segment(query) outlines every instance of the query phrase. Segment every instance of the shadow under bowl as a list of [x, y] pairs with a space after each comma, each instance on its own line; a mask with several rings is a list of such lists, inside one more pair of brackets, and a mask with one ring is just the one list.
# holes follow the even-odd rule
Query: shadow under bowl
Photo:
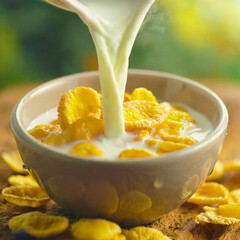
[[163, 101], [183, 103], [203, 114], [210, 120], [213, 126], [213, 130], [206, 139], [188, 148], [156, 157], [136, 160], [113, 161], [82, 158], [61, 153], [50, 147], [37, 141], [27, 133], [27, 127], [37, 116], [57, 106], [61, 95], [71, 89], [81, 86], [91, 87], [100, 92], [98, 72], [89, 72], [72, 75], [53, 80], [39, 86], [24, 96], [14, 109], [11, 121], [13, 130], [20, 153], [26, 167], [37, 181], [55, 202], [75, 215], [87, 217], [100, 217], [112, 220], [122, 225], [136, 225], [149, 223], [157, 219], [162, 215], [169, 212], [186, 201], [211, 172], [222, 147], [226, 132], [228, 120], [228, 114], [225, 106], [219, 97], [202, 85], [185, 78], [170, 74], [143, 70], [129, 70], [126, 92], [130, 92], [137, 87], [144, 87], [151, 90], [156, 97]]

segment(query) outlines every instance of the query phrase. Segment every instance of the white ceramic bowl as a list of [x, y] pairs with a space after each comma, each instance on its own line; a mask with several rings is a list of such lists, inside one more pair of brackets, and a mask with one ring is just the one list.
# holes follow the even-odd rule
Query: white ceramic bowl
[[134, 160], [116, 161], [96, 160], [76, 157], [61, 153], [37, 141], [27, 133], [26, 129], [31, 121], [39, 115], [57, 106], [61, 95], [68, 90], [81, 86], [91, 87], [100, 91], [98, 72], [90, 72], [71, 75], [47, 82], [25, 95], [15, 108], [12, 115], [12, 127], [18, 147], [26, 167], [54, 201], [76, 215], [88, 217], [103, 217], [117, 222], [123, 225], [134, 225], [147, 223], [157, 219], [163, 214], [167, 213], [186, 201], [211, 172], [221, 149], [225, 137], [228, 120], [228, 114], [225, 106], [218, 96], [202, 85], [182, 77], [164, 73], [141, 70], [129, 70], [126, 92], [130, 92], [137, 87], [145, 87], [151, 90], [157, 98], [166, 101], [184, 103], [203, 114], [212, 122], [214, 129], [208, 138], [188, 148], [153, 158]]

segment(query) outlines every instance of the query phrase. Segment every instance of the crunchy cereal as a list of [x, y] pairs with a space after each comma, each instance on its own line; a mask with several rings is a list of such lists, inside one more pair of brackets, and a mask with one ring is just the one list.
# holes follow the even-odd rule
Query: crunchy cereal
[[9, 177], [8, 180], [9, 183], [14, 186], [38, 186], [37, 182], [35, 181], [31, 175], [25, 175], [27, 176], [19, 175], [13, 175]]
[[57, 235], [63, 232], [68, 228], [69, 222], [67, 218], [58, 216], [52, 216], [35, 211], [16, 216], [10, 219], [8, 225], [11, 230], [13, 234], [22, 233], [26, 233], [34, 237], [39, 238], [46, 238]]
[[28, 131], [28, 133], [38, 140], [42, 142], [44, 142], [44, 141], [50, 133], [59, 133], [60, 131], [59, 127], [55, 125], [45, 124], [41, 124], [36, 126], [35, 127]]
[[114, 238], [119, 236], [121, 232], [121, 228], [115, 223], [102, 219], [90, 219], [84, 218], [75, 223], [71, 225], [71, 230], [72, 234], [76, 239], [81, 240], [106, 240], [119, 239], [119, 240], [122, 238]]
[[153, 139], [147, 139], [146, 142], [149, 146], [158, 146], [158, 153], [167, 152], [171, 152], [185, 148], [189, 146], [190, 145], [179, 143], [167, 141], [164, 142], [159, 140]]
[[237, 159], [230, 161], [225, 164], [224, 167], [224, 171], [225, 171], [240, 170], [240, 159]]
[[217, 208], [208, 207], [208, 206], [203, 207], [203, 209], [206, 211], [203, 213], [199, 213], [201, 214], [197, 215], [195, 220], [197, 224], [204, 223], [208, 223], [225, 225], [229, 225], [233, 224], [238, 223], [240, 222], [240, 204], [238, 203], [228, 203], [230, 204], [222, 205], [221, 205]]
[[27, 169], [26, 171], [23, 167], [23, 162], [21, 157], [18, 151], [14, 151], [12, 152], [7, 153], [7, 152], [2, 153], [2, 158], [9, 167], [14, 171], [18, 173], [27, 173]]
[[215, 204], [219, 203], [222, 204], [227, 203], [229, 194], [229, 190], [222, 185], [214, 182], [206, 182], [204, 183], [203, 183], [188, 201], [189, 202], [201, 205]]
[[169, 238], [160, 231], [159, 230], [148, 227], [135, 227], [131, 229], [130, 230], [125, 232], [125, 233], [127, 240], [170, 240], [170, 238]]
[[207, 177], [207, 181], [211, 181], [219, 179], [223, 176], [224, 172], [224, 164], [220, 161], [218, 160], [215, 165], [212, 174]]
[[240, 189], [236, 189], [236, 190], [230, 192], [229, 195], [228, 199], [228, 203], [240, 203]]
[[48, 196], [40, 187], [36, 186], [12, 186], [3, 189], [2, 192], [3, 198], [9, 202], [10, 202], [19, 206], [35, 207], [39, 207], [43, 205], [44, 205], [50, 200]]
[[155, 153], [145, 149], [125, 149], [127, 150], [123, 150], [120, 154], [119, 157], [120, 159], [131, 158], [141, 158], [155, 156], [157, 155]]
[[144, 129], [150, 129], [159, 126], [167, 119], [168, 115], [172, 108], [170, 104], [166, 103], [160, 103], [160, 104], [153, 102], [136, 100], [132, 101], [128, 101], [123, 104], [124, 109], [125, 127], [127, 131], [136, 131]]
[[134, 89], [134, 90], [131, 95], [131, 100], [135, 100], [148, 101], [157, 103], [157, 102], [156, 98], [151, 91], [146, 89], [147, 88], [140, 87], [142, 88], [138, 88]]
[[90, 142], [82, 142], [84, 143], [76, 144], [69, 152], [69, 153], [74, 155], [81, 156], [104, 156], [104, 153], [92, 143]]
[[94, 90], [90, 88], [82, 87], [80, 87], [73, 90], [70, 90], [64, 93], [61, 98], [59, 103], [58, 112], [58, 120], [61, 127], [64, 130], [69, 126], [80, 118], [83, 118], [91, 116], [98, 118], [101, 116], [101, 101], [98, 93]]
[[65, 130], [64, 134], [67, 142], [71, 142], [77, 140], [90, 140], [92, 139], [96, 136], [103, 133], [104, 129], [103, 120], [91, 116], [89, 117], [81, 118], [77, 120]]

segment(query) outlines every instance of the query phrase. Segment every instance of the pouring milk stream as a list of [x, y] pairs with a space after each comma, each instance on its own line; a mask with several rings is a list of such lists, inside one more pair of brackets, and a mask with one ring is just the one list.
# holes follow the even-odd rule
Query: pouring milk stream
[[105, 133], [106, 138], [120, 138], [124, 136], [125, 132], [124, 126], [123, 103], [125, 89], [127, 78], [127, 74], [129, 62], [129, 57], [138, 32], [147, 13], [155, 0], [48, 0], [48, 2], [76, 13], [88, 27], [95, 45], [98, 57], [100, 82], [102, 95], [102, 104]]

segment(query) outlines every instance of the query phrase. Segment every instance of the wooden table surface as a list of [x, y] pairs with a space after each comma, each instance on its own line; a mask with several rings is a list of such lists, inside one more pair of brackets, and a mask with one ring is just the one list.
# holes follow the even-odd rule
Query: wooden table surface
[[[240, 224], [225, 226], [208, 224], [200, 225], [195, 225], [193, 218], [203, 209], [195, 205], [186, 203], [149, 225], [160, 230], [172, 239], [195, 240], [213, 240], [217, 239], [222, 240], [236, 240], [240, 239]], [[220, 157], [221, 161], [226, 161], [240, 157], [240, 85], [236, 85], [223, 83], [211, 83], [207, 82], [206, 85], [217, 93], [224, 101], [228, 109], [230, 118], [227, 137]], [[12, 87], [5, 89], [0, 92], [0, 154], [5, 151], [15, 150], [16, 148], [15, 142], [11, 131], [10, 122], [10, 118], [11, 112], [14, 106], [21, 97], [34, 86]], [[26, 236], [20, 237], [12, 236], [6, 222], [13, 216], [33, 210], [28, 208], [19, 207], [5, 201], [1, 195], [0, 198], [0, 239], [26, 239]], [[229, 174], [225, 174], [223, 178], [219, 181], [231, 188], [240, 188], [240, 173], [236, 172]], [[56, 215], [63, 215], [69, 217], [70, 221], [74, 220], [59, 206], [52, 201], [45, 206], [38, 209], [37, 210]], [[7, 178], [14, 173], [7, 166], [1, 159], [0, 162], [0, 190], [8, 186]], [[53, 239], [72, 239], [68, 230], [67, 232]]]

